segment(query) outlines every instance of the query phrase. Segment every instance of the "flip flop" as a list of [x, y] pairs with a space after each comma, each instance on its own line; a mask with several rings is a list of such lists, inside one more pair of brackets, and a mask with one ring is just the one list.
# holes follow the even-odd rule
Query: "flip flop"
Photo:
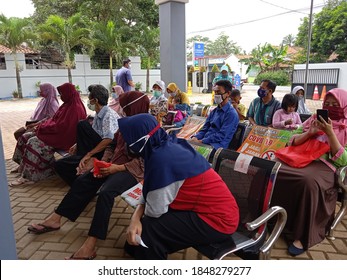
[[27, 228], [29, 232], [31, 232], [37, 234], [41, 234], [53, 231], [59, 230], [60, 228], [61, 227], [55, 228], [48, 226], [46, 226], [42, 224], [36, 224], [41, 227], [42, 227], [42, 229], [38, 229], [32, 226], [30, 226]]
[[24, 184], [28, 185], [35, 184], [35, 182], [33, 181], [31, 181], [22, 177], [21, 177], [17, 179], [11, 182], [10, 182], [9, 186], [13, 187], [14, 186], [19, 186]]
[[70, 256], [69, 258], [65, 258], [65, 260], [91, 260], [95, 259], [97, 255], [95, 251], [93, 254], [88, 257], [75, 257], [74, 255], [75, 253]]

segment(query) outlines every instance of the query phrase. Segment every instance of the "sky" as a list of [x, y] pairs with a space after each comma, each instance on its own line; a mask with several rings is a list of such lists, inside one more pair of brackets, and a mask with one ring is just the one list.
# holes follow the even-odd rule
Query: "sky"
[[[275, 45], [279, 45], [284, 37], [289, 34], [296, 35], [302, 18], [309, 15], [310, 10], [311, 0], [244, 0], [240, 1], [230, 0], [190, 0], [186, 5], [186, 35], [187, 39], [195, 35], [199, 35], [208, 37], [213, 41], [222, 32], [244, 49], [249, 52], [259, 44], [269, 43]], [[0, 12], [9, 17], [13, 16], [18, 17], [27, 17], [33, 14], [34, 8], [30, 0], [3, 0], [0, 6]], [[315, 13], [319, 12], [326, 1], [322, 0], [314, 0], [314, 7], [319, 6], [312, 11]]]

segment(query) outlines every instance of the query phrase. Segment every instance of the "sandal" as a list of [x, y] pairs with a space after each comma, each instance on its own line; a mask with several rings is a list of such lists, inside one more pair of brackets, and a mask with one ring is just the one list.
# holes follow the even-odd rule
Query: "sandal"
[[30, 185], [35, 183], [35, 182], [28, 179], [26, 179], [22, 177], [19, 178], [9, 183], [9, 186], [19, 186], [25, 184]]
[[49, 232], [58, 230], [61, 228], [59, 227], [55, 228], [41, 224], [37, 224], [37, 226], [39, 226], [43, 228], [39, 229], [35, 227], [32, 225], [27, 228], [29, 232], [35, 233], [36, 234], [40, 234]]
[[74, 255], [75, 253], [73, 254], [69, 257], [65, 258], [65, 260], [91, 260], [95, 259], [97, 255], [95, 251], [93, 254], [87, 257], [75, 257]]
[[19, 166], [16, 167], [10, 170], [10, 173], [19, 173]]

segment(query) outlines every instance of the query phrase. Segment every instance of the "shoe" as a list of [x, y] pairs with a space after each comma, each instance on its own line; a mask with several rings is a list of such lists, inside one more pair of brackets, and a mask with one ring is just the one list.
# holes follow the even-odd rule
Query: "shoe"
[[22, 177], [19, 178], [9, 183], [9, 186], [13, 187], [14, 186], [19, 186], [25, 184], [30, 185], [35, 183], [35, 182], [28, 179], [26, 179]]
[[36, 224], [41, 227], [43, 228], [39, 229], [38, 229], [33, 226], [30, 226], [27, 228], [29, 232], [37, 234], [47, 233], [48, 232], [55, 231], [60, 229], [60, 227], [56, 228], [50, 227], [51, 226], [46, 226], [42, 224]]
[[65, 260], [91, 260], [95, 259], [97, 255], [95, 251], [93, 254], [87, 257], [75, 257], [74, 255], [75, 253], [73, 254], [69, 257], [65, 258]]
[[292, 256], [296, 256], [301, 254], [305, 252], [305, 250], [300, 248], [297, 248], [292, 242], [288, 248], [288, 253]]

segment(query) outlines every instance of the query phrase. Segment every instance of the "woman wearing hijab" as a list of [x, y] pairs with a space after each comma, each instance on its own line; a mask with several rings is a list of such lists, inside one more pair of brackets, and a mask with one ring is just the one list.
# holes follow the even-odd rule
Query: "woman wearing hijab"
[[[228, 239], [238, 226], [239, 218], [238, 207], [234, 198], [220, 176], [213, 170], [208, 162], [190, 146], [186, 140], [169, 136], [160, 126], [153, 116], [146, 114], [141, 114], [129, 118], [125, 118], [119, 121], [119, 128], [130, 151], [135, 154], [140, 155], [144, 160], [145, 168], [143, 190], [143, 200], [137, 207], [132, 217], [127, 233], [127, 242], [125, 246], [126, 251], [136, 259], [166, 259], [168, 254], [193, 246], [221, 242]], [[139, 237], [148, 248], [139, 245]]]
[[[323, 109], [329, 110], [329, 120], [327, 123], [323, 118], [317, 119], [316, 115], [311, 116], [303, 125], [305, 133], [294, 135], [289, 144], [293, 146], [298, 146], [308, 141], [317, 141], [322, 145], [327, 146], [328, 152], [323, 155], [302, 168], [294, 168], [283, 162], [277, 177], [271, 204], [281, 206], [286, 209], [288, 215], [286, 226], [291, 235], [290, 239], [294, 242], [290, 244], [288, 251], [293, 256], [301, 254], [309, 248], [321, 242], [325, 237], [326, 231], [330, 225], [334, 216], [337, 197], [337, 189], [335, 186], [335, 172], [337, 167], [347, 166], [347, 153], [346, 149], [347, 141], [347, 90], [336, 88], [328, 92], [323, 102]], [[304, 155], [309, 156], [310, 152]]]
[[168, 101], [164, 94], [165, 92], [165, 84], [163, 81], [159, 80], [154, 83], [152, 87], [153, 92], [153, 96], [150, 100], [150, 114], [152, 114], [157, 120], [161, 125], [162, 123], [162, 118], [167, 115], [168, 109]]
[[14, 134], [16, 140], [27, 131], [31, 130], [42, 122], [52, 117], [59, 108], [59, 103], [57, 97], [56, 90], [54, 86], [48, 83], [40, 84], [40, 89], [39, 93], [42, 98], [37, 105], [37, 106], [29, 121], [25, 128], [23, 127], [17, 130]]
[[[73, 182], [70, 189], [54, 212], [43, 222], [39, 224], [33, 224], [28, 229], [31, 233], [39, 234], [60, 229], [62, 217], [66, 217], [71, 221], [75, 221], [86, 207], [90, 201], [94, 199], [97, 192], [98, 194], [93, 219], [89, 230], [87, 239], [77, 251], [67, 259], [75, 259], [88, 260], [96, 258], [96, 243], [98, 239], [105, 240], [107, 234], [109, 222], [115, 198], [116, 197], [139, 182], [143, 180], [143, 161], [139, 157], [135, 157], [129, 154], [121, 133], [117, 131], [114, 137], [114, 141], [116, 144], [113, 155], [106, 154], [102, 160], [112, 163], [109, 167], [100, 168], [100, 175], [94, 176], [92, 172], [87, 172], [77, 177]], [[121, 95], [119, 101], [125, 114], [129, 116], [141, 113], [148, 113], [149, 107], [149, 100], [146, 94], [135, 91], [131, 91]]]
[[295, 87], [294, 87], [291, 93], [297, 96], [298, 96], [299, 101], [298, 102], [298, 108], [297, 113], [302, 114], [312, 114], [305, 103], [304, 96], [304, 88], [301, 86], [297, 86]]
[[175, 83], [170, 83], [167, 87], [167, 92], [169, 95], [168, 102], [168, 106], [169, 110], [179, 110], [184, 113], [185, 117], [180, 121], [174, 123], [175, 127], [181, 127], [185, 124], [186, 120], [191, 113], [189, 99], [186, 93], [182, 92], [177, 86]]
[[27, 183], [33, 183], [37, 181], [42, 180], [54, 174], [53, 166], [54, 158], [54, 153], [57, 149], [66, 151], [76, 142], [76, 128], [79, 121], [86, 118], [86, 111], [79, 94], [76, 90], [74, 84], [66, 83], [57, 88], [63, 102], [53, 117], [36, 126], [35, 131], [24, 133], [18, 140], [12, 160], [19, 164], [18, 171], [20, 177], [11, 183], [11, 187]]
[[110, 104], [109, 102], [109, 107], [118, 113], [118, 114], [121, 118], [123, 116], [123, 112], [121, 107], [119, 103], [119, 96], [124, 93], [124, 92], [121, 86], [117, 85], [112, 87], [112, 98]]

